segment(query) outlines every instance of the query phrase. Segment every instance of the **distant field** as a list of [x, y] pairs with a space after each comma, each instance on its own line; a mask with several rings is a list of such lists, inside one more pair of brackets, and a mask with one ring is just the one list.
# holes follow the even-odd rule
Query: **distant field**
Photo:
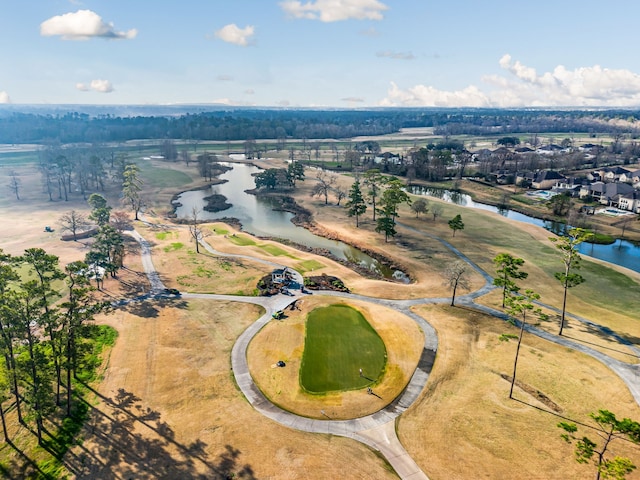
[[[316, 393], [358, 389], [373, 383], [382, 374], [386, 361], [386, 351], [383, 341], [359, 311], [347, 305], [332, 305], [326, 307], [318, 308], [309, 313], [306, 324], [305, 346], [300, 371], [300, 384], [307, 392]], [[363, 376], [359, 376], [359, 368], [363, 371]]]
[[0, 152], [0, 166], [5, 167], [16, 167], [36, 163], [38, 162], [38, 153], [35, 151], [17, 151], [15, 152]]

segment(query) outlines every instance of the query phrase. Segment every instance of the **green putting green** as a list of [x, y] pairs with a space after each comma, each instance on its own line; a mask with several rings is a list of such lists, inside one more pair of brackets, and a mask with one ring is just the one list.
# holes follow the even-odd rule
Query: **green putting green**
[[382, 375], [386, 362], [386, 349], [383, 341], [359, 311], [346, 305], [333, 305], [319, 308], [309, 313], [306, 322], [305, 343], [299, 378], [301, 387], [308, 392], [318, 394], [327, 392], [359, 389], [374, 383]]

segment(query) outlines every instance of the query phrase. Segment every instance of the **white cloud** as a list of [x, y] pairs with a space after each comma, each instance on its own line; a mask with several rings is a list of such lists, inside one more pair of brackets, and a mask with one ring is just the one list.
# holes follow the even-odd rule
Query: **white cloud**
[[88, 85], [84, 83], [77, 83], [75, 88], [81, 91], [88, 91], [92, 90], [101, 93], [110, 93], [114, 91], [112, 83], [107, 80], [97, 79], [91, 81]]
[[386, 58], [406, 60], [411, 60], [416, 58], [411, 52], [400, 52], [384, 51], [376, 52], [376, 56], [380, 58]]
[[444, 107], [461, 107], [465, 106], [474, 107], [484, 107], [489, 106], [489, 100], [476, 86], [470, 86], [458, 91], [443, 91], [430, 86], [418, 85], [403, 91], [392, 81], [391, 86], [388, 92], [388, 97], [380, 102], [381, 106], [421, 106]]
[[8, 94], [4, 91], [0, 91], [0, 104], [4, 104], [11, 103], [11, 100]]
[[114, 90], [113, 86], [111, 82], [107, 80], [98, 79], [96, 80], [92, 80], [90, 86], [92, 90], [103, 93], [109, 93]]
[[216, 31], [214, 36], [226, 42], [241, 46], [248, 46], [250, 43], [254, 34], [254, 27], [249, 25], [242, 29], [235, 24], [229, 24]]
[[341, 21], [350, 19], [367, 20], [382, 20], [384, 11], [388, 9], [386, 5], [377, 0], [320, 0], [310, 1], [303, 3], [297, 0], [287, 0], [280, 3], [281, 8], [291, 17], [318, 20], [325, 22], [330, 22]]
[[60, 36], [66, 40], [86, 40], [94, 37], [98, 37], [110, 39], [131, 39], [135, 38], [138, 30], [132, 29], [126, 32], [115, 31], [113, 23], [105, 23], [99, 15], [92, 11], [88, 10], [79, 10], [76, 12], [55, 16], [41, 23], [40, 28], [40, 34], [43, 36]]
[[498, 107], [555, 106], [588, 107], [592, 106], [615, 107], [635, 107], [640, 105], [640, 75], [628, 70], [604, 68], [598, 65], [570, 70], [560, 64], [551, 71], [538, 74], [535, 69], [513, 60], [510, 55], [504, 55], [499, 61], [499, 65], [511, 75], [490, 75], [482, 77], [482, 81], [486, 88], [481, 89], [473, 84], [459, 91], [449, 91], [439, 90], [431, 86], [418, 85], [402, 90], [393, 81], [387, 95], [379, 104], [386, 106]]

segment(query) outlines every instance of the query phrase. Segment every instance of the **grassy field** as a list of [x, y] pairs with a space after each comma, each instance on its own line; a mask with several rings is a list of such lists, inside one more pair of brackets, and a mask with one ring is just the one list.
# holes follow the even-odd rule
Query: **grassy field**
[[[309, 313], [306, 325], [305, 343], [300, 372], [300, 383], [303, 389], [311, 393], [325, 393], [333, 391], [360, 389], [375, 382], [382, 374], [386, 361], [386, 350], [383, 342], [361, 313], [349, 306], [343, 305], [332, 305], [313, 310]], [[365, 373], [360, 375], [359, 370]]]
[[[397, 478], [374, 451], [350, 439], [292, 431], [260, 416], [239, 393], [230, 370], [229, 353], [238, 335], [263, 312], [256, 307], [238, 302], [178, 301], [137, 304], [99, 319], [119, 330], [119, 339], [105, 362], [102, 380], [93, 384], [92, 417], [76, 447], [65, 458], [65, 465], [79, 478], [193, 478], [240, 471], [249, 466], [258, 478]], [[640, 420], [640, 409], [623, 383], [604, 365], [587, 356], [527, 334], [521, 352], [516, 400], [508, 400], [508, 381], [502, 376], [511, 372], [515, 342], [500, 342], [501, 335], [518, 333], [510, 324], [465, 308], [422, 305], [412, 309], [438, 330], [438, 352], [432, 375], [417, 402], [397, 422], [398, 437], [430, 479], [520, 478], [539, 479], [591, 478], [593, 469], [574, 462], [572, 448], [561, 441], [556, 423], [565, 418], [588, 422], [588, 413], [606, 407], [618, 415]], [[417, 230], [398, 227], [398, 236], [386, 243], [366, 212], [359, 229], [341, 208], [309, 196], [315, 182], [310, 178], [299, 186], [298, 202], [312, 210], [320, 228], [389, 257], [412, 273], [415, 283], [404, 285], [365, 279], [331, 260], [251, 237], [236, 243], [233, 238], [246, 235], [219, 223], [207, 227], [213, 234], [206, 239], [218, 251], [253, 255], [304, 270], [318, 270], [340, 277], [353, 292], [381, 298], [447, 297], [451, 293], [442, 283], [442, 269], [456, 258], [436, 238], [450, 242], [491, 275], [495, 271], [491, 258], [504, 251], [523, 258], [529, 277], [521, 285], [541, 293], [543, 302], [561, 306], [561, 289], [552, 274], [561, 269], [560, 257], [541, 228], [506, 221], [503, 217], [444, 204], [444, 214], [434, 221], [430, 215], [416, 219], [408, 208], [401, 209], [399, 221]], [[382, 400], [358, 390], [311, 395], [300, 388], [301, 359], [305, 350], [305, 324], [308, 312], [337, 303], [335, 298], [316, 294], [303, 297], [300, 311], [287, 311], [284, 321], [269, 322], [252, 341], [247, 352], [252, 377], [270, 400], [287, 410], [320, 420], [322, 410], [333, 418], [351, 418], [373, 413], [397, 396], [414, 371], [422, 350], [422, 333], [412, 319], [396, 311], [350, 298], [343, 302], [361, 313], [387, 347], [387, 364], [376, 390]], [[147, 218], [159, 224], [152, 229], [137, 221], [136, 226], [153, 245], [153, 260], [165, 282], [182, 290], [224, 293], [249, 293], [259, 277], [271, 269], [261, 264], [229, 262], [203, 254], [196, 256], [185, 228], [174, 226], [163, 215], [174, 192], [200, 184], [194, 167], [150, 161], [150, 168], [177, 170], [194, 180], [186, 186], [177, 174], [165, 177], [183, 186], [155, 188], [151, 173], [144, 189], [152, 209]], [[640, 343], [638, 315], [640, 275], [584, 259], [582, 272], [587, 282], [570, 290], [568, 310], [610, 328], [633, 343]], [[5, 249], [18, 254], [27, 246], [40, 246], [67, 262], [83, 257], [87, 247], [79, 242], [60, 242], [58, 234], [43, 234], [43, 227], [69, 208], [87, 208], [83, 200], [48, 202], [39, 188], [39, 178], [33, 170], [34, 179], [23, 203], [0, 197]], [[124, 261], [130, 270], [105, 285], [107, 296], [136, 295], [148, 287], [136, 251]], [[596, 331], [569, 320], [567, 335], [626, 361], [635, 361], [628, 349]], [[28, 461], [6, 445], [4, 452], [14, 473]], [[466, 227], [453, 238], [446, 222], [460, 212]], [[638, 463], [638, 447], [620, 443], [615, 453], [628, 454]], [[22, 427], [21, 451], [31, 457], [30, 434]], [[529, 392], [538, 390], [558, 408], [554, 410]], [[472, 290], [482, 285], [483, 278], [469, 271]], [[480, 301], [496, 307], [500, 295], [490, 294]], [[557, 332], [557, 322], [553, 319], [540, 327]], [[12, 428], [19, 429], [12, 411], [7, 412]], [[271, 368], [281, 358], [287, 368]], [[110, 201], [118, 202], [117, 194], [110, 193]]]

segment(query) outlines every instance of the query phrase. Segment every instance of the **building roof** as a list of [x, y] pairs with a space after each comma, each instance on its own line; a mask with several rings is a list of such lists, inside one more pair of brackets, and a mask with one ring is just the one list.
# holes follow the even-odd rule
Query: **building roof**
[[535, 175], [534, 182], [539, 183], [546, 180], [556, 180], [565, 179], [566, 177], [556, 171], [552, 170], [546, 170], [539, 172]]

